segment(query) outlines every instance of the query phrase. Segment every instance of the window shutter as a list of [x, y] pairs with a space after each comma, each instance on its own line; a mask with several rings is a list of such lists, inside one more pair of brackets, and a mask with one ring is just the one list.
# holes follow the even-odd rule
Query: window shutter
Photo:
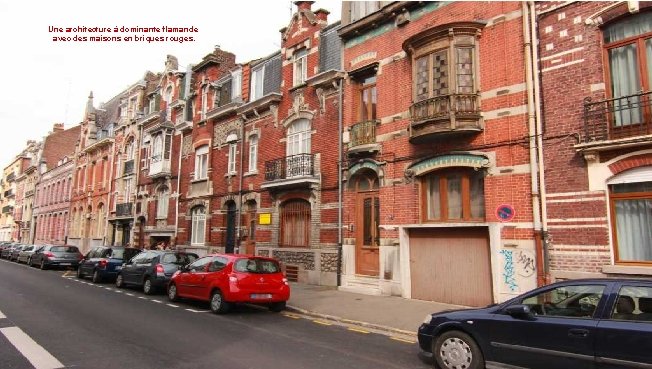
[[170, 150], [171, 144], [171, 135], [169, 134], [165, 134], [164, 154], [164, 159], [170, 159], [170, 154], [171, 154]]
[[155, 96], [154, 112], [155, 111], [160, 111], [160, 109], [161, 95], [157, 93]]

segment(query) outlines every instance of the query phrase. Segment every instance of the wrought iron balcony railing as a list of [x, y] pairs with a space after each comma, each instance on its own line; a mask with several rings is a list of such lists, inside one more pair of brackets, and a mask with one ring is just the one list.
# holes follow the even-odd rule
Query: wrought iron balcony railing
[[584, 121], [584, 135], [581, 140], [584, 142], [591, 142], [602, 141], [626, 138], [645, 135], [652, 133], [652, 91], [648, 91], [626, 96], [620, 97], [594, 102], [588, 97], [584, 99], [583, 115]]
[[349, 147], [354, 147], [362, 145], [371, 144], [376, 143], [376, 136], [375, 129], [377, 124], [377, 120], [366, 121], [360, 122], [352, 126], [350, 132], [350, 140]]
[[131, 203], [126, 203], [116, 204], [116, 216], [130, 216], [132, 215], [133, 207], [133, 203], [129, 202]]
[[127, 161], [124, 162], [124, 170], [123, 175], [125, 175], [132, 174], [134, 171], [134, 159]]
[[304, 154], [293, 155], [265, 162], [265, 181], [272, 181], [291, 178], [293, 177], [310, 176], [314, 175], [314, 158], [313, 154]]

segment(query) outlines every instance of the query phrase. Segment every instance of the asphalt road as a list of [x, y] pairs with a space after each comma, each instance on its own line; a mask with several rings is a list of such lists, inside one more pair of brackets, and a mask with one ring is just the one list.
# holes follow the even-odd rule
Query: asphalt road
[[256, 368], [322, 368], [326, 369], [426, 368], [430, 367], [417, 358], [418, 348], [416, 344], [399, 341], [380, 334], [358, 332], [342, 326], [330, 325], [295, 314], [270, 312], [257, 307], [239, 306], [227, 315], [218, 316], [209, 312], [206, 304], [189, 302], [169, 303], [165, 295], [147, 296], [135, 289], [117, 289], [110, 283], [94, 285], [88, 280], [78, 280], [72, 272], [53, 270], [44, 271], [1, 260], [0, 266], [0, 369], [55, 368], [58, 361], [66, 368], [112, 369], [171, 368], [216, 368], [225, 369]]

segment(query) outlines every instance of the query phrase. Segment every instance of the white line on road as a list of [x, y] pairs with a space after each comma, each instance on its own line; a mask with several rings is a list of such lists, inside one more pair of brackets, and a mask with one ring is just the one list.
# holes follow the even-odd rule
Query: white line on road
[[48, 369], [63, 368], [64, 365], [19, 328], [17, 327], [0, 328], [0, 331], [19, 352], [37, 369]]
[[184, 309], [187, 311], [195, 313], [205, 313], [210, 311], [204, 310], [200, 310], [188, 309]]
[[6, 318], [6, 317], [0, 310], [0, 319], [2, 319]]
[[161, 303], [163, 302], [159, 300], [155, 300], [153, 299], [149, 301], [151, 301], [157, 303]]
[[136, 296], [134, 294], [130, 293], [125, 293], [126, 295], [131, 296]]
[[147, 300], [147, 298], [145, 297], [140, 296], [137, 298]]
[[169, 303], [165, 305], [175, 308], [178, 308], [179, 306], [178, 305], [170, 304]]

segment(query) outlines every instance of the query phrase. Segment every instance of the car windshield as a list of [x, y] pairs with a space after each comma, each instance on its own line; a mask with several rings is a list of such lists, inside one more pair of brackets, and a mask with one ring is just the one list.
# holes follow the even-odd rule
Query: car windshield
[[164, 255], [161, 262], [163, 263], [167, 263], [179, 265], [186, 265], [191, 263], [195, 261], [198, 257], [193, 254], [175, 254], [169, 253]]
[[77, 247], [71, 246], [55, 246], [50, 249], [50, 251], [55, 252], [74, 253], [75, 253], [78, 251]]
[[276, 261], [264, 259], [252, 258], [250, 259], [240, 259], [235, 262], [234, 269], [239, 272], [254, 273], [261, 274], [280, 273], [280, 266]]

